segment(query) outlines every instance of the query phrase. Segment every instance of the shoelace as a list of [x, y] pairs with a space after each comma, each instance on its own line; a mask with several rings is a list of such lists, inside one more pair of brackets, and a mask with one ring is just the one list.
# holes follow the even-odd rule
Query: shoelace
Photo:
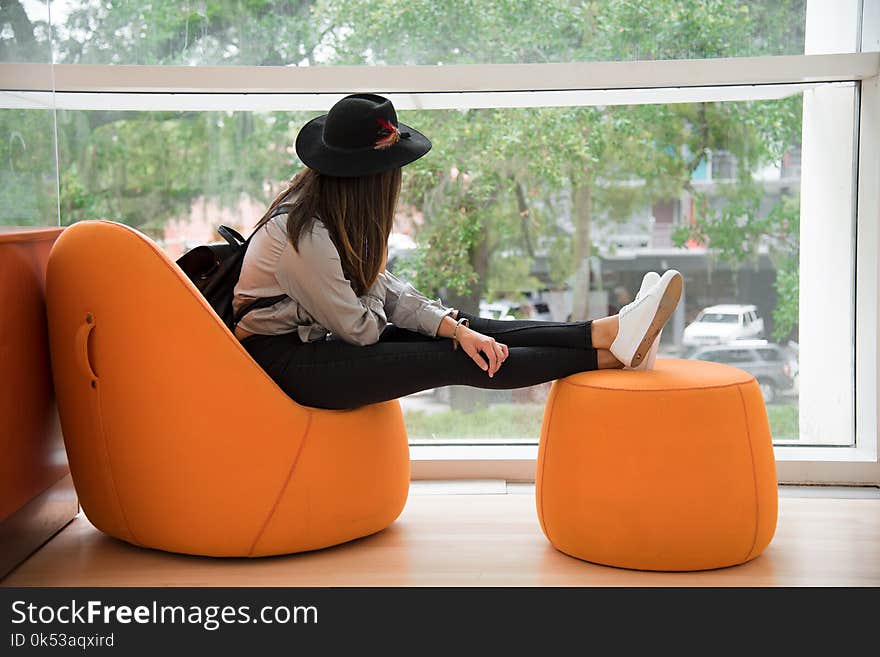
[[624, 314], [624, 310], [626, 310], [626, 314], [628, 314], [642, 303], [648, 298], [649, 295], [646, 291], [645, 295], [640, 298], [635, 299], [634, 301], [620, 309], [620, 314]]
[[640, 299], [645, 297], [648, 293], [656, 284], [660, 282], [658, 278], [656, 283], [651, 284], [643, 291], [640, 289], [635, 298], [634, 301], [638, 301]]

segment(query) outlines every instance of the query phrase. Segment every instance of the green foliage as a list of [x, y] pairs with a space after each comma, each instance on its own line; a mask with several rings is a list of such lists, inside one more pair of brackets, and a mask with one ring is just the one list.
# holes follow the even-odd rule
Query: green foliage
[[57, 222], [57, 194], [55, 156], [53, 138], [54, 130], [52, 113], [46, 110], [1, 109], [0, 114], [0, 225], [51, 225]]
[[508, 298], [516, 300], [522, 300], [522, 290], [531, 290], [541, 288], [541, 282], [531, 275], [529, 259], [524, 257], [518, 252], [508, 254], [498, 255], [493, 261], [486, 284], [486, 298], [493, 300], [500, 298]]
[[527, 63], [605, 60], [667, 59], [803, 53], [804, 0], [737, 0], [579, 0], [447, 0], [441, 3], [429, 0], [321, 0], [313, 12], [321, 18], [321, 26], [335, 27], [339, 39], [334, 43], [345, 63], [412, 64]]
[[[514, 404], [494, 404], [469, 413], [454, 409], [432, 413], [409, 410], [404, 413], [407, 432], [411, 439], [476, 439], [488, 436], [498, 438], [537, 439], [540, 435], [544, 409], [543, 404], [518, 403]], [[767, 406], [767, 412], [773, 440], [796, 440], [799, 435], [797, 404], [781, 403]]]
[[799, 305], [799, 263], [797, 255], [783, 257], [777, 265], [775, 287], [777, 294], [777, 304], [773, 312], [774, 327], [773, 332], [773, 338], [780, 342], [785, 341], [798, 323]]
[[773, 247], [771, 255], [775, 256], [776, 274], [775, 287], [777, 294], [777, 304], [773, 312], [774, 326], [773, 337], [779, 341], [786, 340], [798, 322], [799, 308], [799, 232], [800, 202], [797, 196], [784, 196], [780, 203], [775, 206], [768, 217], [768, 235], [772, 241]]
[[483, 438], [487, 435], [498, 438], [528, 438], [535, 439], [539, 436], [544, 408], [542, 404], [516, 403], [518, 404], [496, 404], [486, 407], [481, 407], [471, 413], [453, 409], [428, 414], [423, 411], [406, 411], [404, 415], [407, 432], [411, 439], [428, 438], [440, 439], [445, 438]]
[[464, 205], [454, 208], [450, 202], [434, 215], [435, 219], [420, 233], [420, 239], [423, 247], [404, 265], [403, 274], [412, 280], [419, 289], [425, 290], [432, 295], [441, 288], [463, 295], [474, 285], [478, 283], [479, 277], [471, 263], [471, 252], [481, 237], [482, 225], [471, 218]]
[[101, 0], [82, 4], [68, 16], [64, 30], [55, 29], [58, 42], [58, 61], [62, 63], [111, 64], [210, 64], [267, 65], [312, 64], [314, 52], [323, 36], [315, 27], [312, 14], [314, 2], [278, 0], [195, 0], [144, 2], [140, 0]]
[[115, 218], [158, 236], [170, 218], [187, 213], [194, 199], [204, 197], [231, 207], [244, 196], [265, 200], [271, 195], [267, 185], [300, 165], [288, 148], [296, 130], [311, 114], [276, 113], [259, 115], [243, 112], [103, 112], [59, 111], [59, 154], [61, 162], [62, 215], [64, 223], [93, 218]]
[[715, 57], [750, 56], [760, 54], [803, 54], [803, 30], [806, 0], [752, 1], [708, 0], [654, 0], [648, 3], [637, 0], [607, 0], [602, 2], [596, 16], [597, 25], [607, 37], [602, 43], [601, 58], [614, 60], [633, 59], [693, 59]]
[[758, 244], [762, 241], [768, 220], [760, 218], [760, 205], [763, 198], [763, 190], [760, 185], [744, 180], [742, 184], [722, 185], [717, 198], [711, 199], [704, 193], [696, 193], [696, 222], [694, 227], [678, 226], [675, 235], [676, 243], [681, 246], [688, 238], [700, 243], [711, 245], [715, 255], [724, 259], [736, 266], [747, 258], [758, 258]]
[[797, 403], [782, 403], [767, 406], [767, 413], [772, 437], [774, 441], [786, 440], [787, 441], [798, 440], [800, 435], [799, 424], [799, 411]]

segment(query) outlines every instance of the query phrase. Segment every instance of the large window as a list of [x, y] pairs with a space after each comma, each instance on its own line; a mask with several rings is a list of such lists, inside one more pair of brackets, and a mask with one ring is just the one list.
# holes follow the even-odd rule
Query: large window
[[[215, 239], [219, 223], [249, 231], [275, 193], [301, 166], [291, 146], [300, 126], [346, 93], [367, 86], [392, 97], [404, 120], [432, 137], [434, 149], [407, 169], [391, 247], [390, 269], [450, 305], [493, 318], [590, 319], [611, 314], [633, 298], [645, 271], [677, 268], [685, 275], [684, 299], [663, 334], [659, 357], [696, 358], [732, 364], [756, 375], [777, 446], [859, 447], [857, 379], [877, 365], [856, 359], [858, 271], [858, 166], [864, 79], [876, 79], [876, 61], [852, 55], [812, 60], [803, 53], [858, 53], [863, 2], [759, 1], [564, 2], [553, 0], [474, 2], [323, 0], [315, 2], [21, 2], [5, 3], [0, 18], [0, 51], [5, 62], [43, 64], [2, 85], [0, 225], [49, 224], [108, 217], [140, 228], [176, 257], [194, 245]], [[453, 388], [426, 391], [401, 400], [414, 444], [535, 444], [549, 385], [503, 393]]]

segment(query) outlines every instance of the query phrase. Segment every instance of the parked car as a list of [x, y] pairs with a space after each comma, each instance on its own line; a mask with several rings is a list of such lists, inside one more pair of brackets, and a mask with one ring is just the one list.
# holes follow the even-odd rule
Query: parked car
[[529, 319], [545, 321], [552, 321], [552, 315], [548, 304], [540, 301], [532, 304], [532, 313]]
[[552, 321], [552, 315], [548, 304], [544, 302], [532, 302], [528, 300], [520, 304], [511, 305], [508, 313], [516, 319], [536, 320], [547, 321]]
[[479, 316], [483, 318], [503, 320], [526, 319], [550, 321], [552, 320], [550, 309], [548, 304], [544, 302], [538, 302], [532, 303], [528, 301], [521, 303], [500, 301], [492, 303], [484, 301], [480, 303]]
[[514, 318], [511, 312], [511, 307], [509, 304], [501, 303], [495, 303], [481, 302], [479, 308], [479, 316], [482, 318], [498, 320], [512, 320]]
[[757, 380], [766, 404], [774, 403], [782, 392], [793, 390], [794, 378], [797, 368], [796, 358], [782, 346], [763, 340], [741, 340], [729, 344], [698, 348], [692, 351], [688, 358], [732, 365], [752, 374]]
[[725, 304], [712, 306], [702, 310], [694, 321], [685, 328], [682, 341], [684, 347], [695, 347], [707, 345], [722, 344], [735, 340], [764, 338], [764, 320], [757, 315], [757, 308], [753, 305]]

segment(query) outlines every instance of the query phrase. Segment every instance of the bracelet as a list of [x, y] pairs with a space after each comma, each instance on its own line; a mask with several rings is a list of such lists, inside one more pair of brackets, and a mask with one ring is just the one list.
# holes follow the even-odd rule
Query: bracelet
[[469, 320], [466, 318], [460, 318], [456, 323], [451, 338], [453, 342], [453, 348], [457, 349], [459, 345], [459, 342], [457, 337], [457, 333], [460, 326], [469, 327]]

